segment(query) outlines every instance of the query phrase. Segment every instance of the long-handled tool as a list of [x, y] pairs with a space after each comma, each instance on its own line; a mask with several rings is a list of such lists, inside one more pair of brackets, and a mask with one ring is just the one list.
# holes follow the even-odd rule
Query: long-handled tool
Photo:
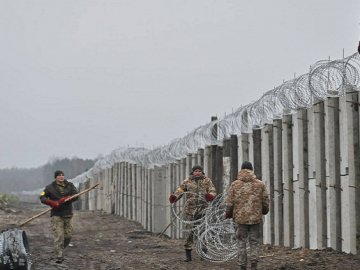
[[[21, 227], [25, 225], [35, 219], [51, 211], [52, 208], [49, 208], [30, 218], [18, 225], [18, 227]], [[73, 195], [67, 199], [66, 199], [64, 203], [69, 201], [80, 196], [81, 195], [90, 191], [98, 186], [100, 184], [95, 184], [95, 185], [85, 190], [74, 195]]]

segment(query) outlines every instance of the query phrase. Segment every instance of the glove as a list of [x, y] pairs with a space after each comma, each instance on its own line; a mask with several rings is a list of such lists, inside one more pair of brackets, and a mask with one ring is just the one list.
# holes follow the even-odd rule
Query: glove
[[233, 217], [232, 216], [230, 213], [226, 212], [225, 213], [225, 219], [229, 219]]
[[211, 202], [209, 201], [213, 201], [215, 197], [213, 197], [215, 196], [210, 193], [206, 193], [208, 194], [205, 194], [205, 197], [206, 201]]
[[60, 204], [66, 203], [64, 202], [72, 196], [65, 196], [61, 198], [60, 198], [58, 202]]
[[171, 194], [169, 198], [169, 202], [172, 204], [176, 201], [177, 197], [175, 196], [177, 195]]
[[54, 200], [47, 199], [45, 202], [45, 204], [49, 205], [50, 206], [54, 209], [60, 208], [58, 207], [60, 206], [58, 201], [54, 201]]

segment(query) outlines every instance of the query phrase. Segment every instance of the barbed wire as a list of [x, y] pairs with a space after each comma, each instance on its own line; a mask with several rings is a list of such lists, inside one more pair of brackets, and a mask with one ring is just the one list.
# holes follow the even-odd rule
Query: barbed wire
[[[183, 232], [190, 231], [185, 229], [187, 223], [192, 225], [191, 230], [196, 240], [196, 251], [200, 257], [213, 262], [224, 262], [235, 258], [238, 253], [238, 243], [235, 232], [235, 224], [232, 219], [225, 219], [225, 203], [226, 193], [219, 194], [212, 202], [206, 202], [203, 194], [198, 194], [190, 192], [184, 192], [182, 197], [185, 198], [185, 202], [179, 201], [171, 205], [171, 209], [173, 216], [177, 218], [179, 226]], [[208, 206], [202, 211], [203, 215], [194, 215], [193, 219], [189, 220], [185, 210], [187, 202], [186, 198], [188, 193], [191, 193], [192, 199], [192, 204], [199, 201], [198, 205], [192, 207], [202, 209], [204, 204]], [[178, 204], [180, 204], [180, 212], [179, 209]]]
[[286, 114], [291, 114], [302, 108], [310, 108], [315, 102], [324, 100], [328, 97], [337, 97], [345, 95], [346, 91], [353, 91], [358, 88], [360, 77], [359, 73], [360, 69], [360, 55], [357, 53], [343, 59], [330, 61], [326, 60], [318, 61], [310, 67], [309, 73], [301, 75], [285, 82], [281, 85], [273, 89], [266, 92], [260, 99], [249, 104], [238, 108], [233, 113], [229, 114], [222, 118], [203, 125], [198, 127], [182, 138], [175, 139], [166, 145], [160, 146], [153, 149], [130, 147], [126, 148], [124, 147], [116, 149], [102, 159], [97, 161], [91, 169], [84, 173], [72, 179], [75, 183], [79, 183], [83, 182], [97, 174], [103, 169], [110, 168], [116, 163], [124, 161], [141, 165], [145, 167], [160, 166], [174, 162], [186, 156], [187, 154], [196, 152], [199, 148], [203, 148], [207, 145], [220, 144], [224, 138], [226, 138], [233, 134], [250, 133], [254, 127], [261, 127], [268, 123], [272, 123], [273, 119], [277, 119]]

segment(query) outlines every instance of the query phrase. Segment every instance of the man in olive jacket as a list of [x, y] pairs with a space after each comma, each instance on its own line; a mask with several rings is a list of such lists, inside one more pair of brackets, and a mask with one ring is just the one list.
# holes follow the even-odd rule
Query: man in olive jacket
[[54, 177], [55, 175], [55, 181], [48, 185], [41, 194], [40, 199], [42, 203], [48, 205], [52, 207], [51, 212], [51, 224], [54, 236], [56, 259], [56, 263], [62, 263], [63, 259], [63, 249], [69, 245], [73, 231], [72, 216], [73, 216], [72, 207], [72, 201], [78, 200], [77, 198], [67, 201], [71, 196], [78, 193], [76, 188], [72, 183], [65, 180], [63, 171], [56, 171]]
[[[206, 177], [201, 166], [195, 165], [192, 169], [190, 176], [183, 181], [174, 193], [170, 195], [169, 200], [171, 204], [175, 202], [182, 197], [184, 192], [189, 192], [187, 195], [186, 200], [184, 212], [185, 212], [185, 220], [192, 221], [200, 219], [204, 214], [209, 202], [213, 201], [216, 195], [216, 191], [214, 186], [210, 178]], [[187, 234], [184, 247], [185, 247], [185, 251], [186, 257], [184, 261], [189, 263], [192, 259], [191, 253], [194, 240], [193, 227], [198, 226], [192, 223], [188, 224], [189, 223], [185, 224], [185, 229], [187, 230]]]
[[253, 168], [251, 162], [245, 161], [242, 165], [237, 178], [231, 185], [228, 191], [226, 201], [226, 218], [232, 218], [237, 225], [236, 235], [239, 243], [239, 261], [241, 270], [246, 270], [247, 264], [247, 258], [246, 243], [249, 242], [249, 255], [251, 263], [251, 269], [257, 269], [258, 255], [258, 251], [261, 240], [261, 228], [263, 215], [267, 214], [269, 210], [269, 196], [265, 185], [262, 181], [258, 180], [253, 172]]

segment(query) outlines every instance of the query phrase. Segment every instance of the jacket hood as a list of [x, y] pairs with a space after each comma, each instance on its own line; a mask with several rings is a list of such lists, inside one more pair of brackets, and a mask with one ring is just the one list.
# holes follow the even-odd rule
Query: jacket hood
[[256, 177], [253, 171], [251, 170], [245, 169], [241, 169], [243, 170], [239, 171], [237, 179], [242, 181], [245, 182], [250, 182], [255, 180], [256, 178]]

